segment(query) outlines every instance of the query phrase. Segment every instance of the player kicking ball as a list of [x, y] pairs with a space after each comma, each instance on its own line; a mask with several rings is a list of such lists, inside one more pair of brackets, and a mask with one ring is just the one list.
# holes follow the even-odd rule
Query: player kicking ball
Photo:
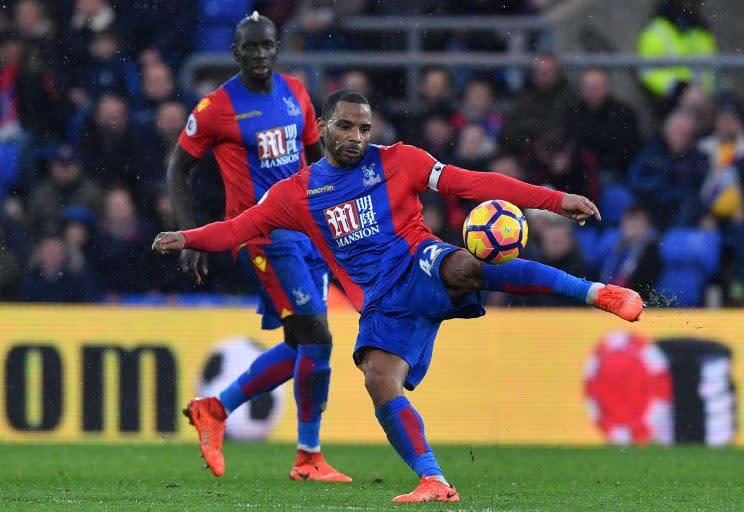
[[413, 492], [395, 497], [395, 502], [459, 501], [459, 493], [448, 483], [425, 436], [423, 420], [404, 394], [404, 389], [413, 390], [423, 380], [430, 363], [436, 334], [442, 321], [451, 318], [476, 318], [485, 314], [477, 292], [484, 290], [517, 293], [547, 293], [571, 297], [633, 322], [638, 319], [644, 306], [639, 295], [630, 289], [590, 282], [537, 262], [518, 259], [501, 265], [485, 264], [466, 251], [437, 239], [424, 224], [418, 194], [427, 189], [480, 202], [496, 198], [506, 200], [522, 208], [546, 209], [583, 223], [591, 217], [601, 220], [597, 207], [587, 198], [530, 185], [497, 173], [479, 173], [440, 163], [422, 149], [398, 143], [391, 146], [369, 145], [373, 114], [366, 98], [346, 88], [328, 96], [317, 124], [326, 149], [324, 158], [272, 187], [259, 203], [233, 219], [190, 230], [157, 234], [151, 248], [161, 253], [191, 249], [210, 252], [223, 251], [245, 241], [265, 239], [274, 229], [291, 229], [307, 234], [330, 266], [360, 314], [359, 332], [353, 356], [365, 377], [365, 384], [374, 405], [376, 416], [394, 449], [422, 480]]

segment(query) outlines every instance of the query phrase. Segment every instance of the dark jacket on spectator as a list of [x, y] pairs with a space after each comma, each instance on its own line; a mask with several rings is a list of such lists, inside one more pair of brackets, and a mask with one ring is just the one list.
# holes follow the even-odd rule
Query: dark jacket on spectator
[[648, 300], [661, 271], [661, 262], [658, 249], [658, 239], [654, 236], [642, 242], [633, 244], [620, 240], [603, 262], [600, 275], [600, 282], [626, 287], [638, 291], [644, 300]]
[[598, 201], [600, 192], [599, 170], [596, 160], [591, 152], [584, 148], [579, 147], [572, 149], [569, 169], [563, 174], [557, 174], [551, 171], [549, 167], [536, 160], [534, 160], [528, 164], [529, 174], [529, 181], [538, 185], [546, 185], [565, 192], [583, 195], [594, 201]]
[[96, 302], [99, 298], [92, 276], [87, 273], [66, 271], [59, 274], [53, 279], [46, 278], [38, 269], [33, 269], [26, 277], [22, 288], [21, 299], [28, 302]]
[[644, 206], [648, 208], [652, 215], [658, 228], [664, 229], [672, 225], [687, 226], [695, 225], [703, 212], [700, 200], [700, 192], [707, 168], [708, 161], [705, 155], [694, 148], [682, 155], [672, 155], [661, 140], [656, 140], [647, 145], [639, 154], [629, 169], [628, 184]]
[[80, 144], [80, 151], [82, 159], [85, 163], [87, 173], [97, 179], [106, 189], [115, 184], [123, 184], [137, 196], [143, 191], [138, 190], [143, 169], [142, 158], [147, 155], [139, 154], [142, 147], [141, 136], [132, 128], [133, 124], [130, 120], [130, 125], [126, 132], [120, 135], [106, 132], [98, 127], [95, 123], [91, 122], [83, 132]]
[[38, 238], [55, 233], [60, 229], [62, 222], [62, 212], [66, 207], [76, 205], [85, 207], [99, 215], [102, 209], [103, 192], [100, 187], [92, 180], [87, 177], [83, 177], [69, 187], [61, 187], [50, 181], [43, 182], [34, 192], [29, 202], [29, 212], [33, 237]]
[[568, 130], [578, 144], [592, 151], [597, 160], [600, 170], [610, 170], [616, 173], [617, 178], [623, 178], [638, 148], [640, 139], [635, 112], [628, 105], [613, 98], [609, 98], [598, 110], [591, 109], [583, 100], [569, 115]]
[[578, 103], [578, 97], [566, 79], [557, 82], [555, 87], [548, 91], [541, 91], [533, 87], [524, 92], [518, 99], [511, 111], [507, 116], [502, 131], [502, 143], [513, 151], [520, 151], [537, 136], [564, 124], [569, 112]]

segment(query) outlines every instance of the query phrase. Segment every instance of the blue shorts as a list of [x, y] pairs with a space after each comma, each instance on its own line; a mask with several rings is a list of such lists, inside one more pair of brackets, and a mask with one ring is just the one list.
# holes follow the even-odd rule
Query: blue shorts
[[421, 382], [427, 371], [431, 360], [435, 338], [441, 322], [449, 318], [473, 318], [483, 316], [485, 312], [478, 293], [469, 294], [459, 305], [453, 305], [440, 275], [440, 266], [446, 255], [461, 249], [438, 240], [428, 240], [420, 245], [410, 268], [401, 277], [388, 293], [373, 303], [365, 306], [359, 321], [359, 333], [354, 351], [355, 364], [359, 365], [365, 350], [373, 348], [389, 352], [406, 360], [410, 367], [405, 383], [406, 389], [412, 390]]
[[291, 241], [276, 241], [269, 244], [247, 244], [241, 248], [238, 254], [238, 263], [242, 271], [257, 284], [261, 300], [257, 312], [262, 315], [262, 329], [276, 329], [282, 325], [282, 319], [294, 315], [315, 315], [325, 313], [329, 280], [329, 270], [324, 260], [308, 238]]

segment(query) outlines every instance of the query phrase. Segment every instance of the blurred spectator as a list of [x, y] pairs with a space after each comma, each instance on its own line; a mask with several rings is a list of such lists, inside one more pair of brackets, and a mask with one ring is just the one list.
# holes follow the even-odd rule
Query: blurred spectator
[[461, 232], [462, 223], [459, 224], [456, 229], [451, 229], [448, 219], [449, 209], [446, 202], [448, 198], [444, 198], [437, 194], [427, 192], [422, 195], [421, 199], [423, 207], [422, 212], [424, 224], [431, 229], [434, 235], [447, 242], [460, 246], [462, 245]]
[[532, 72], [532, 84], [518, 97], [514, 106], [506, 119], [502, 132], [502, 141], [505, 146], [518, 153], [525, 151], [538, 135], [547, 133], [556, 128], [563, 126], [570, 111], [578, 103], [578, 97], [564, 76], [556, 57], [549, 55], [543, 55], [535, 59]]
[[47, 11], [45, 4], [38, 0], [20, 0], [15, 6], [15, 27], [20, 37], [24, 39], [38, 49], [40, 57], [46, 66], [59, 71], [62, 66], [60, 55], [60, 45], [57, 39], [57, 27]]
[[23, 273], [20, 256], [13, 251], [8, 242], [7, 235], [1, 223], [0, 226], [0, 300], [8, 300], [16, 297], [18, 289]]
[[374, 110], [372, 116], [372, 128], [370, 134], [370, 141], [373, 143], [385, 145], [390, 145], [394, 143], [398, 140], [397, 133], [395, 128], [382, 111]]
[[306, 51], [319, 51], [339, 49], [349, 50], [354, 48], [354, 38], [338, 27], [337, 22], [345, 17], [362, 13], [365, 6], [365, 0], [345, 0], [340, 2], [335, 0], [302, 0], [296, 15], [304, 38], [303, 44]]
[[[109, 0], [76, 0], [65, 46], [65, 54], [71, 69], [83, 69], [88, 66], [91, 45], [95, 34], [108, 30], [119, 28], [117, 24], [117, 14]], [[73, 96], [72, 101], [78, 105], [79, 101]]]
[[715, 123], [716, 107], [712, 97], [705, 93], [702, 88], [696, 85], [690, 85], [684, 89], [673, 106], [673, 110], [682, 110], [687, 112], [693, 116], [696, 124], [696, 138], [708, 136], [713, 132]]
[[[639, 35], [637, 44], [638, 54], [645, 58], [710, 56], [717, 54], [717, 46], [715, 38], [701, 12], [702, 0], [660, 0], [654, 17]], [[707, 95], [713, 91], [714, 74], [708, 70], [698, 76], [691, 68], [679, 66], [674, 67], [642, 69], [639, 73], [640, 80], [659, 106], [677, 97], [686, 85], [695, 82], [702, 85]]]
[[340, 78], [340, 88], [348, 88], [356, 91], [365, 96], [373, 107], [374, 111], [379, 111], [387, 117], [388, 113], [387, 107], [390, 102], [379, 94], [379, 90], [375, 90], [372, 85], [368, 74], [361, 70], [352, 69], [343, 73]]
[[591, 70], [584, 73], [581, 83], [581, 100], [577, 108], [569, 116], [568, 129], [578, 144], [592, 151], [602, 172], [611, 175], [614, 182], [624, 182], [627, 169], [640, 144], [640, 135], [638, 130], [636, 114], [630, 106], [614, 98], [610, 92], [607, 76], [602, 70]]
[[[58, 61], [55, 66], [45, 63], [39, 47], [29, 43], [14, 42], [14, 36], [9, 35], [7, 53], [13, 56], [8, 59], [15, 60], [17, 51], [19, 58], [14, 92], [17, 103], [15, 107], [25, 135], [30, 135], [32, 143], [39, 145], [58, 144], [66, 141], [71, 107], [63, 91], [68, 79], [60, 76], [62, 67]], [[72, 70], [68, 69], [63, 71], [69, 78], [73, 74]], [[6, 54], [5, 47], [2, 51], [4, 63]], [[28, 171], [28, 163], [23, 170]]]
[[651, 142], [641, 151], [629, 169], [628, 184], [644, 206], [648, 208], [657, 226], [662, 230], [672, 225], [690, 226], [696, 224], [703, 211], [699, 196], [707, 165], [706, 157], [695, 148], [695, 120], [688, 112], [676, 111], [671, 114], [664, 123], [662, 139]]
[[604, 283], [627, 287], [637, 291], [647, 301], [650, 296], [661, 271], [661, 261], [659, 255], [659, 242], [648, 212], [640, 207], [630, 207], [623, 215], [620, 226], [621, 236], [617, 243], [603, 261], [600, 273], [600, 281]]
[[95, 241], [97, 237], [96, 219], [92, 211], [82, 206], [70, 206], [64, 210], [62, 217], [62, 228], [63, 238], [68, 252], [70, 267], [75, 270], [91, 272], [91, 263], [95, 261], [96, 253]]
[[496, 140], [500, 139], [499, 138], [503, 120], [503, 115], [494, 107], [494, 95], [491, 85], [487, 82], [483, 80], [472, 80], [466, 86], [462, 105], [453, 117], [452, 121], [456, 129], [460, 130], [467, 124], [480, 124], [485, 130], [488, 136]]
[[452, 77], [450, 73], [445, 68], [431, 68], [424, 72], [419, 87], [419, 94], [421, 102], [420, 109], [423, 114], [438, 112], [449, 115], [453, 110], [453, 101], [454, 95]]
[[372, 100], [373, 92], [369, 80], [369, 78], [365, 72], [360, 70], [350, 70], [345, 72], [341, 75], [340, 86], [342, 88], [348, 88], [356, 91], [364, 96], [373, 104]]
[[156, 120], [155, 124], [157, 132], [162, 144], [164, 162], [166, 161], [176, 144], [180, 134], [186, 124], [187, 116], [187, 111], [183, 104], [177, 101], [168, 101], [159, 105], [156, 115]]
[[[148, 280], [150, 288], [163, 293], [186, 292], [192, 289], [193, 285], [180, 270], [179, 255], [175, 253], [162, 256], [148, 251], [148, 267], [149, 273]], [[172, 204], [166, 187], [161, 185], [153, 196], [153, 207], [155, 223], [147, 236], [147, 240], [152, 240], [157, 233], [164, 231], [173, 231], [178, 229]]]
[[42, 239], [34, 251], [32, 259], [32, 266], [26, 276], [22, 289], [21, 296], [23, 300], [31, 302], [93, 302], [99, 298], [91, 275], [82, 271], [76, 272], [69, 268], [68, 254], [63, 240], [57, 236], [53, 236]]
[[422, 120], [420, 131], [415, 138], [421, 146], [433, 155], [437, 159], [444, 162], [451, 162], [454, 156], [455, 131], [451, 124], [445, 116], [441, 114], [430, 114]]
[[466, 169], [477, 170], [486, 170], [489, 159], [494, 155], [496, 147], [494, 140], [488, 136], [484, 127], [480, 124], [467, 124], [462, 129], [459, 135], [455, 152], [455, 164]]
[[726, 98], [719, 106], [716, 118], [716, 128], [714, 134], [700, 141], [697, 148], [708, 157], [707, 174], [701, 190], [701, 199], [708, 213], [706, 217], [706, 225], [716, 225], [725, 235], [724, 239], [731, 252], [730, 257], [726, 252], [723, 260], [730, 264], [725, 266], [723, 282], [728, 281], [727, 294], [729, 300], [738, 306], [744, 304], [744, 136], [742, 130], [742, 111], [740, 105], [732, 98]]
[[133, 113], [133, 120], [140, 125], [143, 126], [153, 123], [158, 106], [167, 101], [177, 100], [180, 96], [171, 68], [163, 62], [156, 62], [143, 67], [142, 71], [141, 92], [141, 96], [136, 103]]
[[196, 0], [129, 0], [118, 5], [126, 24], [127, 41], [129, 45], [129, 53], [141, 64], [150, 63], [161, 60], [177, 66], [188, 56], [193, 44], [193, 35], [196, 31], [199, 10]]
[[742, 202], [742, 186], [739, 173], [744, 169], [744, 136], [742, 132], [741, 111], [738, 105], [730, 101], [720, 105], [716, 119], [716, 129], [714, 134], [698, 142], [698, 149], [708, 158], [707, 173], [701, 189], [701, 197], [707, 211], [711, 212], [717, 219], [726, 221], [733, 220], [744, 223], [744, 206]]
[[522, 164], [516, 156], [509, 154], [501, 154], [492, 159], [488, 166], [488, 170], [491, 172], [497, 172], [522, 181], [526, 181], [526, 175]]
[[94, 116], [83, 131], [80, 144], [81, 156], [87, 167], [88, 174], [96, 178], [106, 189], [118, 184], [124, 184], [132, 190], [137, 190], [143, 171], [140, 138], [130, 124], [127, 103], [120, 97], [106, 93], [99, 101]]
[[[108, 29], [97, 33], [93, 37], [90, 49], [89, 63], [82, 71], [75, 84], [76, 88], [95, 99], [104, 94], [109, 93], [125, 97], [130, 93], [128, 84], [129, 76], [136, 73], [136, 69], [133, 63], [121, 53], [121, 45], [120, 36], [112, 30]], [[87, 105], [90, 99], [85, 98], [83, 103]]]
[[[576, 276], [591, 279], [592, 275], [591, 270], [585, 261], [574, 238], [572, 223], [566, 219], [552, 215], [538, 237], [533, 238], [539, 245], [539, 255], [536, 259], [541, 262], [559, 269]], [[546, 295], [511, 296], [508, 300], [512, 305], [524, 305], [546, 307], [576, 307], [576, 301], [565, 297]]]
[[142, 293], [148, 289], [146, 262], [149, 248], [148, 233], [144, 229], [136, 213], [135, 206], [129, 191], [123, 188], [113, 188], [105, 195], [105, 212], [97, 245], [98, 253], [94, 264], [101, 278], [100, 285], [103, 292], [111, 296], [123, 293]]
[[29, 214], [31, 230], [35, 240], [58, 232], [60, 228], [60, 223], [64, 209], [73, 205], [83, 206], [96, 213], [100, 213], [102, 209], [102, 191], [96, 183], [84, 174], [82, 164], [80, 160], [70, 147], [64, 146], [59, 148], [49, 163], [49, 177], [34, 190], [29, 202]]
[[596, 202], [600, 194], [599, 171], [596, 160], [590, 151], [580, 146], [562, 130], [555, 130], [537, 138], [535, 145], [534, 158], [528, 161], [528, 173], [531, 181], [539, 185], [547, 185], [558, 190], [571, 193], [584, 195]]
[[4, 140], [15, 137], [20, 133], [21, 127], [19, 115], [18, 94], [18, 79], [22, 66], [22, 44], [18, 37], [12, 34], [5, 34], [0, 41], [0, 139]]

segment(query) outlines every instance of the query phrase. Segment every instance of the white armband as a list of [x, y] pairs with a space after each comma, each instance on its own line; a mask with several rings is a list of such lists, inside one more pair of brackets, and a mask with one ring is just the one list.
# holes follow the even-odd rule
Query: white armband
[[434, 191], [438, 191], [438, 186], [441, 175], [445, 165], [438, 161], [432, 166], [430, 173], [428, 181], [428, 187]]

